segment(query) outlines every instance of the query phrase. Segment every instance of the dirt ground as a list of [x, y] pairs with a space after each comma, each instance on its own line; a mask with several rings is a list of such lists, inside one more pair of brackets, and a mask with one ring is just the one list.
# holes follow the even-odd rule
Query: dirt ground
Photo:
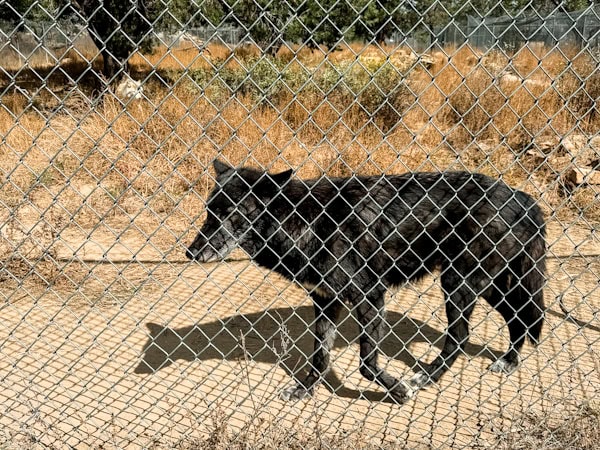
[[[525, 429], [528, 416], [561, 417], [584, 402], [600, 400], [599, 342], [600, 278], [600, 235], [589, 230], [551, 223], [549, 237], [549, 281], [546, 291], [548, 309], [542, 342], [538, 348], [525, 347], [522, 367], [509, 377], [487, 371], [493, 355], [501, 354], [507, 345], [507, 331], [500, 316], [482, 303], [477, 306], [472, 321], [472, 335], [466, 353], [436, 385], [426, 388], [403, 406], [395, 405], [377, 386], [362, 379], [358, 371], [357, 327], [352, 315], [343, 319], [333, 353], [333, 369], [313, 399], [289, 403], [279, 399], [278, 393], [292, 382], [291, 374], [301, 372], [313, 345], [309, 326], [313, 319], [311, 303], [305, 291], [243, 259], [217, 264], [197, 264], [184, 261], [181, 245], [161, 242], [118, 239], [106, 232], [87, 239], [75, 230], [62, 236], [63, 246], [56, 256], [61, 276], [46, 284], [26, 271], [20, 276], [0, 282], [2, 318], [0, 325], [0, 439], [26, 447], [119, 448], [169, 446], [212, 433], [219, 423], [232, 433], [251, 423], [260, 443], [261, 430], [273, 424], [325, 436], [353, 432], [376, 444], [417, 448], [490, 448], [499, 437]], [[445, 326], [441, 293], [435, 278], [405, 287], [389, 296], [387, 321], [391, 330], [381, 347], [387, 369], [399, 377], [409, 377], [416, 358], [433, 359], [440, 349]], [[575, 321], [566, 319], [556, 300], [561, 294]]]

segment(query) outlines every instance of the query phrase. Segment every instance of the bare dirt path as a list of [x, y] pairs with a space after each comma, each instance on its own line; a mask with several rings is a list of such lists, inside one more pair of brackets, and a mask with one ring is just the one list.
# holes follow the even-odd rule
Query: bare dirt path
[[[549, 259], [548, 310], [542, 344], [536, 349], [525, 347], [523, 367], [509, 377], [488, 372], [491, 355], [501, 353], [507, 344], [507, 331], [500, 316], [482, 303], [477, 306], [472, 321], [472, 337], [465, 353], [439, 383], [424, 390], [402, 407], [393, 403], [375, 385], [362, 379], [358, 371], [357, 326], [352, 316], [344, 317], [333, 353], [333, 371], [313, 399], [289, 404], [278, 399], [279, 391], [292, 382], [291, 374], [300, 371], [312, 348], [310, 325], [313, 319], [311, 303], [305, 291], [246, 261], [202, 265], [186, 263], [175, 250], [164, 259], [158, 244], [133, 242], [68, 242], [61, 257], [83, 260], [77, 272], [84, 282], [101, 288], [89, 290], [40, 283], [31, 277], [1, 283], [0, 292], [4, 298], [0, 328], [0, 426], [4, 438], [24, 445], [118, 448], [157, 445], [166, 446], [212, 433], [217, 423], [234, 432], [249, 424], [257, 435], [272, 426], [329, 436], [341, 433], [360, 433], [365, 441], [434, 448], [490, 446], [498, 436], [519, 430], [532, 415], [558, 416], [587, 400], [600, 398], [599, 342], [600, 323], [594, 314], [600, 309], [600, 261], [598, 255], [599, 237], [581, 230], [565, 235], [559, 225], [550, 226], [550, 254], [571, 257]], [[439, 350], [445, 325], [440, 290], [434, 279], [428, 279], [417, 285], [410, 285], [391, 295], [388, 304], [390, 333], [381, 346], [388, 370], [400, 377], [409, 376], [416, 357], [431, 360]], [[560, 293], [581, 323], [566, 320], [555, 299]]]

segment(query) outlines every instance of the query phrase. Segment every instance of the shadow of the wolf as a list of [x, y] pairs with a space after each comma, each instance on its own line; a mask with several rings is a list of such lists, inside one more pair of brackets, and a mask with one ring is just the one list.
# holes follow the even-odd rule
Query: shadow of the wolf
[[[142, 360], [135, 369], [136, 374], [147, 374], [156, 372], [180, 360], [189, 361], [219, 359], [242, 361], [247, 357], [256, 362], [278, 365], [289, 375], [300, 381], [311, 368], [306, 358], [313, 353], [313, 332], [307, 332], [307, 325], [314, 329], [314, 309], [309, 306], [293, 308], [276, 308], [256, 313], [235, 315], [206, 323], [177, 328], [171, 328], [148, 322], [149, 337], [144, 346]], [[419, 362], [407, 349], [408, 344], [423, 342], [442, 348], [444, 333], [423, 322], [411, 318], [407, 315], [389, 311], [385, 317], [389, 331], [380, 344], [380, 350], [388, 357], [399, 361], [416, 372], [420, 370]], [[340, 397], [355, 398], [361, 397], [373, 401], [394, 401], [383, 392], [373, 391], [357, 391], [346, 387], [333, 370], [325, 376], [323, 386]], [[334, 348], [341, 348], [359, 342], [359, 326], [354, 315], [347, 313], [340, 319], [339, 332], [334, 344]], [[502, 352], [491, 350], [486, 346], [468, 343], [463, 350], [466, 356], [482, 356], [494, 361]]]

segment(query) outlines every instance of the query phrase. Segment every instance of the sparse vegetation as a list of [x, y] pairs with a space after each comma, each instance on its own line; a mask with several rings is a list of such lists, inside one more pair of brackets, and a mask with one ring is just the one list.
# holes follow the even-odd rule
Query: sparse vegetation
[[[564, 177], [574, 166], [593, 165], [600, 150], [600, 140], [592, 134], [600, 128], [600, 118], [591, 99], [597, 99], [599, 87], [593, 56], [570, 48], [532, 50], [525, 47], [514, 54], [484, 53], [468, 48], [449, 48], [421, 57], [404, 48], [351, 45], [333, 53], [297, 47], [282, 49], [276, 57], [262, 57], [257, 47], [230, 48], [211, 44], [203, 55], [196, 49], [158, 48], [150, 55], [135, 54], [130, 63], [139, 78], [145, 79], [145, 98], [125, 104], [108, 95], [98, 100], [83, 82], [74, 89], [66, 89], [49, 74], [44, 86], [28, 99], [25, 92], [5, 93], [0, 104], [0, 202], [8, 218], [25, 216], [24, 233], [9, 233], [7, 224], [0, 229], [7, 248], [20, 248], [32, 224], [47, 222], [56, 234], [75, 227], [79, 230], [121, 230], [133, 224], [141, 243], [151, 235], [159, 248], [170, 250], [203, 209], [203, 198], [212, 186], [211, 161], [219, 155], [235, 164], [255, 164], [277, 171], [292, 166], [299, 176], [399, 173], [411, 170], [468, 169], [499, 177], [539, 198], [548, 215], [562, 220], [581, 217], [593, 224], [600, 222], [598, 185], [568, 185]], [[74, 53], [64, 70], [82, 71], [95, 50], [85, 46]], [[48, 71], [46, 58], [32, 59], [26, 71]], [[47, 254], [46, 240], [38, 240], [41, 254]]]
[[562, 450], [567, 449], [592, 450], [597, 448], [600, 437], [600, 410], [597, 404], [585, 403], [566, 416], [559, 419], [530, 414], [516, 427], [520, 431], [511, 431], [500, 439], [496, 448], [509, 450], [528, 450], [532, 449], [547, 450]]
[[[204, 55], [193, 49], [157, 49], [150, 55], [134, 55], [129, 63], [138, 77], [145, 79], [145, 99], [125, 105], [115, 98], [105, 98], [99, 103], [83, 84], [81, 93], [61, 89], [49, 74], [45, 87], [28, 99], [23, 92], [5, 93], [0, 111], [0, 129], [5, 139], [1, 147], [4, 182], [0, 189], [0, 197], [7, 205], [15, 202], [15, 192], [29, 197], [58, 195], [60, 203], [80, 222], [88, 209], [81, 207], [83, 186], [98, 182], [111, 201], [88, 199], [101, 217], [116, 206], [131, 214], [155, 196], [169, 199], [160, 210], [167, 212], [199, 210], [197, 203], [210, 185], [207, 168], [218, 153], [234, 163], [258, 164], [277, 170], [291, 165], [302, 176], [315, 176], [322, 172], [338, 175], [464, 168], [503, 177], [507, 182], [541, 197], [547, 210], [562, 218], [582, 215], [590, 221], [598, 221], [597, 187], [582, 185], [565, 198], [562, 175], [574, 166], [577, 153], [556, 151], [570, 137], [583, 137], [582, 153], [597, 151], [600, 143], [592, 139], [600, 124], [594, 105], [600, 91], [594, 58], [571, 48], [547, 50], [523, 48], [514, 54], [484, 53], [466, 47], [446, 49], [421, 57], [404, 48], [351, 46], [329, 54], [319, 49], [285, 48], [275, 57], [261, 57], [258, 48], [232, 49], [211, 44]], [[84, 49], [69, 61], [69, 69], [86, 63]], [[192, 188], [198, 197], [185, 195]], [[28, 64], [35, 71], [35, 59]], [[49, 114], [58, 109], [63, 114]]]
[[[369, 440], [368, 433], [361, 429], [350, 432], [340, 432], [338, 436], [330, 433], [320, 434], [318, 428], [314, 430], [292, 427], [278, 426], [275, 421], [269, 422], [260, 421], [260, 440], [246, 430], [241, 433], [234, 433], [229, 430], [226, 421], [216, 415], [213, 419], [212, 433], [204, 439], [190, 440], [177, 443], [182, 450], [237, 449], [259, 448], [266, 450], [280, 449], [285, 450], [316, 449], [341, 450], [350, 449], [362, 450], [379, 449], [399, 450], [410, 448], [396, 442], [382, 442], [374, 443]], [[589, 450], [596, 449], [600, 433], [600, 409], [592, 404], [585, 404], [560, 419], [531, 414], [521, 419], [520, 423], [507, 433], [499, 433], [496, 440], [488, 442], [482, 446], [473, 448], [495, 448], [505, 450], [562, 450], [566, 449]], [[413, 450], [429, 448], [428, 447], [409, 447]], [[156, 448], [163, 448], [159, 443]]]
[[[51, 71], [46, 56], [35, 54], [25, 68], [20, 58], [2, 60], [6, 70], [26, 79], [28, 92], [13, 87], [0, 98], [0, 251], [7, 254], [17, 249], [20, 256], [0, 259], [0, 279], [11, 303], [18, 300], [15, 288], [27, 284], [27, 296], [50, 290], [66, 302], [90, 305], [130, 298], [132, 287], [127, 280], [146, 280], [149, 272], [130, 266], [126, 277], [117, 265], [90, 267], [81, 262], [56, 258], [57, 236], [73, 229], [83, 236], [104, 231], [113, 239], [127, 231], [142, 246], [150, 240], [157, 249], [171, 251], [203, 211], [204, 196], [212, 186], [210, 162], [219, 155], [235, 164], [253, 164], [276, 170], [293, 167], [299, 176], [399, 173], [414, 170], [468, 169], [499, 177], [539, 198], [549, 218], [583, 219], [596, 226], [600, 221], [599, 187], [594, 185], [567, 186], [563, 175], [576, 166], [597, 164], [600, 141], [594, 136], [600, 128], [600, 117], [595, 109], [600, 93], [597, 62], [591, 55], [572, 48], [532, 49], [525, 47], [515, 53], [483, 52], [466, 47], [445, 49], [421, 56], [405, 48], [350, 45], [331, 53], [318, 48], [283, 47], [275, 56], [264, 57], [255, 46], [231, 48], [210, 44], [202, 55], [196, 48], [157, 48], [150, 54], [135, 54], [130, 61], [134, 76], [145, 81], [144, 99], [125, 103], [108, 95], [98, 99], [83, 77], [74, 89], [64, 87], [64, 76]], [[313, 429], [287, 427], [256, 415], [258, 423], [238, 433], [217, 415], [206, 438], [154, 444], [156, 448], [257, 448], [256, 433], [260, 432], [260, 448], [399, 448], [381, 441], [375, 447], [361, 432], [322, 437]], [[532, 416], [517, 426], [518, 431], [499, 434], [497, 448], [526, 449], [591, 448], [598, 439], [598, 407], [588, 406], [561, 419]], [[54, 61], [74, 79], [89, 69], [88, 59], [97, 61], [97, 50], [82, 48]]]

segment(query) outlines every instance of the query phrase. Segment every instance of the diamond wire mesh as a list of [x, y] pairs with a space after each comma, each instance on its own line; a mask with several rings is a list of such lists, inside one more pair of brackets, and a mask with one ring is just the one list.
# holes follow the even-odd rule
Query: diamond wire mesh
[[[503, 448], [592, 448], [598, 431], [598, 320], [600, 139], [597, 10], [593, 7], [569, 15], [532, 1], [516, 11], [514, 1], [487, 7], [480, 3], [311, 1], [277, 3], [243, 0], [236, 2], [2, 2], [0, 45], [0, 245], [2, 445], [18, 447], [349, 448], [466, 448], [496, 446]], [[215, 183], [212, 161], [218, 156], [226, 162], [278, 172], [293, 167], [295, 179], [456, 170], [484, 173], [532, 195], [544, 210], [548, 228], [547, 313], [539, 347], [526, 346], [521, 367], [509, 376], [492, 373], [486, 368], [509, 344], [504, 318], [480, 300], [470, 320], [471, 336], [460, 357], [443, 377], [401, 405], [359, 373], [358, 324], [352, 306], [340, 317], [331, 353], [332, 368], [310, 400], [283, 402], [278, 394], [309, 370], [316, 324], [309, 290], [255, 265], [239, 250], [222, 263], [188, 263], [184, 253], [205, 220], [206, 197]], [[442, 350], [447, 323], [438, 271], [388, 294], [380, 361], [395, 378], [409, 379], [419, 360], [431, 362]]]

